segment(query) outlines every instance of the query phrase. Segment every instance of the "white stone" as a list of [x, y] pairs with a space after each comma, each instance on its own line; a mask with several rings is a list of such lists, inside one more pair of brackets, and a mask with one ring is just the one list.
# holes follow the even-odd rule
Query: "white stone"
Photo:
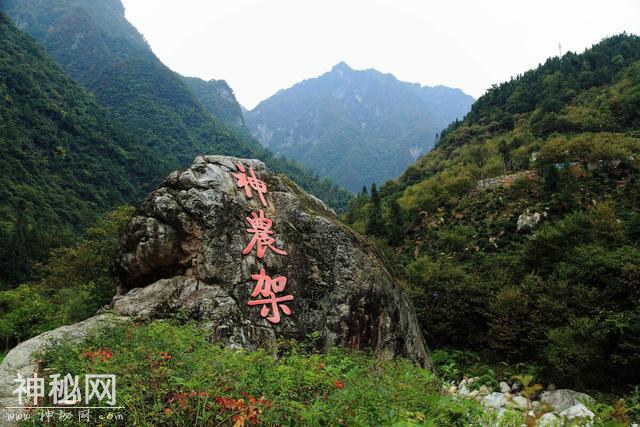
[[496, 409], [499, 409], [503, 407], [507, 404], [507, 400], [503, 393], [495, 392], [487, 396], [481, 401], [484, 406]]
[[583, 401], [588, 402], [594, 402], [593, 398], [583, 393], [582, 393], [567, 389], [560, 389], [552, 391], [546, 391], [541, 394], [539, 402], [547, 404], [552, 407], [556, 411], [561, 412]]
[[561, 418], [557, 414], [553, 413], [546, 413], [538, 419], [536, 423], [536, 427], [560, 427], [563, 423]]
[[461, 383], [459, 387], [458, 394], [462, 396], [468, 396], [470, 392], [466, 385], [466, 383]]
[[499, 383], [500, 392], [502, 393], [506, 393], [511, 391], [511, 387], [505, 382], [503, 381]]
[[529, 401], [526, 397], [522, 396], [514, 396], [511, 401], [516, 405], [514, 406], [516, 406], [521, 409], [529, 409], [530, 405]]
[[596, 415], [590, 410], [582, 403], [579, 403], [566, 409], [559, 414], [564, 417], [570, 420], [574, 418], [592, 418]]

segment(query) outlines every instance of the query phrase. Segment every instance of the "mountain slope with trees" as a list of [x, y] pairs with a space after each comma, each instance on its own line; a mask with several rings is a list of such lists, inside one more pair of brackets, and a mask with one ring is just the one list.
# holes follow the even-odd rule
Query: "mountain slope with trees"
[[321, 77], [306, 80], [288, 89], [280, 91], [246, 114], [246, 121], [252, 133], [269, 149], [296, 160], [353, 191], [359, 191], [362, 186], [396, 177], [409, 165], [433, 146], [436, 134], [456, 118], [460, 118], [469, 111], [473, 98], [459, 90], [442, 86], [428, 87], [399, 81], [390, 74], [384, 74], [374, 70], [354, 70], [344, 63], [339, 63]]
[[490, 90], [476, 102], [464, 120], [452, 123], [442, 134], [435, 149], [408, 168], [400, 178], [356, 199], [346, 219], [378, 240], [396, 262], [396, 269], [410, 288], [428, 341], [435, 346], [475, 351], [494, 361], [528, 362], [540, 367], [538, 375], [567, 386], [605, 389], [630, 387], [640, 378], [640, 155], [640, 37], [623, 34], [606, 39], [581, 54], [570, 53], [547, 60], [544, 64]]
[[33, 39], [16, 28], [5, 14], [0, 13], [0, 97], [3, 101], [0, 105], [0, 162], [3, 172], [0, 176], [0, 285], [11, 284], [27, 278], [31, 270], [30, 262], [44, 259], [52, 247], [69, 241], [76, 232], [93, 223], [97, 216], [112, 207], [140, 197], [152, 188], [154, 167], [149, 148], [117, 122], [109, 111], [101, 107], [90, 92], [73, 81], [53, 62]]
[[[294, 162], [275, 156], [250, 137], [225, 127], [222, 123], [230, 115], [237, 114], [237, 103], [230, 102], [222, 107], [224, 114], [218, 119], [207, 110], [181, 77], [164, 65], [153, 53], [142, 35], [125, 19], [123, 6], [120, 0], [107, 0], [98, 2], [87, 0], [66, 0], [51, 2], [44, 0], [4, 0], [0, 6], [20, 27], [40, 41], [49, 53], [69, 75], [93, 91], [98, 101], [112, 110], [119, 121], [132, 133], [136, 134], [154, 153], [154, 162], [157, 166], [156, 181], [172, 170], [190, 164], [194, 157], [201, 154], [222, 154], [263, 160], [273, 169], [289, 176], [307, 190], [338, 209], [344, 207], [350, 195], [327, 181], [320, 181], [309, 171]], [[203, 102], [209, 105], [211, 100], [204, 97]], [[233, 111], [223, 109], [230, 106]]]
[[236, 99], [232, 89], [224, 80], [211, 80], [207, 81], [194, 77], [182, 77], [182, 79], [196, 96], [203, 106], [215, 117], [222, 121], [224, 125], [231, 129], [237, 130], [246, 131], [245, 123], [241, 107]]

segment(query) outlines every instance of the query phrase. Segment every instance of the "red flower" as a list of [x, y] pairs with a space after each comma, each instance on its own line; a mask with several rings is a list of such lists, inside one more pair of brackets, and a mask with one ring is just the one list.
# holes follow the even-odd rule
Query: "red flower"
[[102, 361], [110, 360], [113, 356], [113, 350], [100, 348], [95, 351], [86, 350], [81, 354], [86, 358], [94, 361], [98, 359]]
[[172, 414], [172, 410], [170, 408], [166, 408], [165, 410], [165, 414], [168, 416], [170, 416]]
[[172, 355], [170, 353], [164, 352], [159, 352], [158, 354], [164, 361], [172, 359]]
[[338, 380], [336, 381], [335, 382], [335, 386], [339, 389], [343, 389], [344, 387], [344, 383]]

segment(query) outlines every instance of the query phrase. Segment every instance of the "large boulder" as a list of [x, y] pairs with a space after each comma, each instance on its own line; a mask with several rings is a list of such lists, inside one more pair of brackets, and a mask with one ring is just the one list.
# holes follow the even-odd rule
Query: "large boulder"
[[[322, 350], [334, 345], [357, 349], [368, 349], [387, 356], [405, 356], [428, 368], [432, 367], [430, 356], [410, 302], [378, 251], [364, 238], [340, 222], [335, 213], [314, 197], [307, 194], [287, 178], [273, 173], [260, 161], [217, 156], [197, 157], [188, 169], [171, 173], [143, 203], [124, 231], [120, 249], [111, 267], [120, 290], [113, 302], [113, 309], [118, 315], [164, 318], [179, 312], [199, 321], [211, 330], [211, 339], [226, 345], [253, 349], [278, 338], [304, 339], [314, 332], [318, 337], [315, 344]], [[262, 270], [273, 279], [286, 276], [286, 288], [277, 295], [293, 295], [279, 310], [280, 319], [274, 319], [275, 305], [248, 305], [257, 284], [256, 276]], [[272, 222], [271, 247], [267, 247], [262, 259], [255, 248], [246, 251], [253, 237], [248, 219], [261, 210]], [[263, 201], [255, 188], [249, 192], [238, 185], [241, 172], [238, 164], [251, 179], [251, 169], [267, 186]], [[281, 282], [273, 282], [273, 288], [281, 288]]]
[[560, 389], [556, 390], [546, 391], [540, 395], [540, 402], [548, 405], [556, 411], [561, 412], [584, 402], [590, 403], [594, 403], [594, 399], [588, 395], [583, 393], [567, 389]]

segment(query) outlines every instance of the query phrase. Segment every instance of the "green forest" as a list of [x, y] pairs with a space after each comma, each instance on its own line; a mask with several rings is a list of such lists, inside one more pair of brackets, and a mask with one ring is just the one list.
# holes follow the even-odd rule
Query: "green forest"
[[[40, 372], [116, 374], [126, 421], [98, 425], [156, 425], [247, 426], [259, 425], [522, 426], [568, 425], [631, 426], [640, 416], [640, 36], [624, 33], [606, 38], [581, 53], [567, 52], [491, 88], [472, 105], [468, 114], [439, 131], [434, 148], [420, 157], [396, 179], [368, 184], [354, 194], [316, 171], [270, 151], [253, 136], [231, 87], [224, 81], [182, 77], [159, 61], [142, 35], [126, 20], [120, 0], [0, 1], [0, 362], [27, 340], [54, 329], [86, 320], [100, 313], [113, 314], [109, 304], [119, 297], [113, 265], [139, 207], [171, 171], [187, 168], [198, 155], [211, 154], [260, 159], [284, 181], [291, 194], [274, 196], [280, 204], [297, 197], [316, 208], [297, 213], [325, 230], [339, 230], [370, 251], [400, 290], [428, 345], [434, 369], [426, 369], [406, 359], [347, 344], [319, 351], [325, 338], [314, 332], [296, 340], [277, 337], [256, 351], [214, 343], [201, 319], [181, 309], [160, 320], [141, 316], [90, 332], [82, 340], [54, 342], [32, 356]], [[541, 422], [556, 409], [533, 400], [557, 388], [586, 392], [594, 399], [583, 402], [592, 419], [553, 418], [557, 424]], [[332, 108], [334, 142], [347, 141], [352, 119]], [[507, 385], [508, 402], [496, 411], [487, 407], [485, 399]], [[406, 126], [410, 137], [435, 126], [415, 118]], [[399, 105], [408, 101], [390, 87], [377, 95]], [[324, 147], [321, 162], [348, 158]], [[284, 114], [308, 114], [282, 100]], [[372, 154], [362, 147], [343, 147], [356, 157]], [[344, 329], [371, 333], [356, 320]], [[322, 200], [331, 210], [312, 200], [300, 188]], [[330, 253], [334, 264], [350, 254]], [[375, 72], [371, 78], [385, 80], [390, 76]], [[518, 406], [514, 397], [522, 397], [529, 406]], [[363, 169], [381, 169], [374, 160]], [[247, 207], [231, 213], [248, 216]], [[316, 271], [321, 279], [334, 272]], [[368, 280], [368, 270], [355, 276]], [[402, 90], [425, 91], [417, 86]]]
[[[112, 79], [96, 95], [65, 74], [33, 39], [16, 28], [5, 14], [0, 14], [0, 58], [2, 126], [0, 130], [2, 169], [0, 234], [3, 244], [0, 250], [0, 290], [37, 277], [31, 265], [46, 259], [50, 250], [72, 242], [103, 213], [120, 205], [138, 203], [170, 171], [190, 164], [197, 155], [211, 153], [261, 159], [276, 171], [286, 174], [308, 191], [320, 197], [339, 211], [344, 210], [350, 197], [347, 191], [296, 163], [270, 153], [249, 137], [224, 128], [197, 100], [176, 74], [158, 62], [140, 59], [118, 65], [119, 73], [106, 72]], [[149, 81], [149, 72], [156, 76]]]
[[[362, 192], [354, 201], [344, 219], [377, 240], [410, 290], [427, 340], [436, 347], [466, 352], [472, 361], [477, 354], [499, 362], [532, 364], [541, 379], [560, 381], [572, 387], [627, 390], [640, 375], [640, 209], [640, 182], [638, 178], [640, 143], [640, 37], [623, 34], [606, 39], [581, 54], [567, 53], [492, 89], [477, 101], [463, 121], [455, 122], [442, 132], [435, 149], [417, 161], [400, 178]], [[518, 229], [519, 217], [538, 213], [539, 226]], [[491, 178], [513, 174], [511, 180], [491, 183]]]

